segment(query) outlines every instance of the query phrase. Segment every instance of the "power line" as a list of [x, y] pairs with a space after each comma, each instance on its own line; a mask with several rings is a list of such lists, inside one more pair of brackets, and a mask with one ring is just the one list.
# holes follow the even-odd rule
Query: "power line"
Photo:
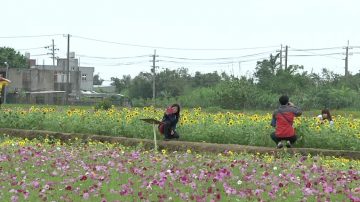
[[227, 51], [244, 50], [261, 49], [278, 47], [276, 46], [271, 46], [257, 47], [243, 48], [225, 49], [203, 49], [185, 48], [166, 47], [158, 46], [152, 46], [136, 44], [126, 43], [110, 41], [103, 40], [86, 37], [79, 36], [73, 35], [74, 38], [84, 39], [87, 40], [100, 42], [105, 43], [115, 44], [119, 45], [128, 46], [139, 47], [146, 48], [159, 49], [178, 50], [197, 51]]
[[271, 53], [274, 51], [266, 51], [268, 52], [264, 52], [252, 54], [246, 55], [236, 57], [232, 57], [216, 58], [192, 58], [180, 57], [164, 56], [160, 56], [163, 58], [177, 59], [182, 60], [197, 60], [201, 61], [208, 60], [224, 60], [237, 59], [245, 57], [249, 57], [254, 56], [265, 54]]
[[140, 55], [136, 56], [122, 57], [109, 57], [95, 56], [91, 56], [79, 54], [77, 54], [77, 56], [87, 58], [103, 59], [111, 59], [109, 60], [116, 59], [125, 59], [138, 58], [145, 57], [149, 57], [149, 55]]
[[344, 54], [340, 52], [338, 53], [333, 53], [319, 54], [310, 54], [304, 55], [306, 54], [296, 55], [288, 55], [291, 56], [299, 57], [304, 56], [304, 57], [311, 56], [322, 56], [335, 55]]
[[319, 56], [326, 57], [339, 60], [342, 60], [342, 58], [335, 57], [328, 55], [319, 55], [319, 53], [317, 53], [309, 51], [304, 51], [302, 52], [313, 54], [315, 56]]
[[261, 60], [268, 59], [268, 57], [261, 57], [263, 58], [259, 58], [244, 60], [231, 61], [217, 62], [211, 62], [203, 63], [199, 63], [184, 61], [165, 60], [159, 60], [159, 62], [163, 62], [179, 64], [185, 64], [202, 65], [219, 65], [228, 64], [232, 64], [240, 62], [246, 62], [257, 61]]
[[53, 34], [49, 35], [35, 35], [19, 36], [0, 36], [0, 38], [31, 38], [44, 37], [57, 36], [61, 36], [64, 34]]
[[343, 47], [326, 47], [324, 48], [320, 48], [306, 49], [298, 49], [294, 48], [296, 49], [291, 48], [289, 51], [310, 51], [325, 50], [340, 49]]
[[33, 50], [46, 48], [48, 46], [44, 46], [40, 47], [28, 48], [17, 49], [18, 51], [29, 50]]
[[86, 62], [82, 62], [82, 64], [91, 65], [107, 66], [120, 66], [133, 65], [137, 64], [148, 63], [149, 61], [147, 60], [145, 61], [130, 62], [126, 63], [98, 63]]
[[33, 56], [44, 56], [49, 54], [37, 54], [35, 55], [30, 55]]

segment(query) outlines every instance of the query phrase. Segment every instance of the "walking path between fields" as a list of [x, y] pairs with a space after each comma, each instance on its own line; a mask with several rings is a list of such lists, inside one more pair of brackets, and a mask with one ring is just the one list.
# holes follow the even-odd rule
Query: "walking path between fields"
[[[226, 144], [204, 143], [199, 142], [173, 141], [157, 141], [159, 150], [164, 149], [171, 151], [185, 151], [189, 150], [196, 152], [221, 153], [225, 151], [230, 151], [238, 153], [243, 152], [264, 154], [266, 153], [276, 155], [286, 152], [294, 154], [297, 153], [304, 155], [319, 155], [341, 157], [355, 159], [360, 159], [360, 151], [340, 150], [334, 150], [310, 148], [293, 148], [281, 149], [266, 147], [250, 146], [231, 144]], [[145, 149], [154, 149], [154, 141], [149, 139], [143, 139], [97, 135], [73, 133], [66, 133], [49, 131], [35, 130], [10, 129], [6, 128], [0, 128], [0, 135], [5, 134], [11, 136], [32, 139], [41, 137], [45, 138], [46, 136], [65, 141], [76, 138], [85, 142], [91, 140], [114, 143], [119, 143], [125, 146], [135, 146], [142, 144]]]

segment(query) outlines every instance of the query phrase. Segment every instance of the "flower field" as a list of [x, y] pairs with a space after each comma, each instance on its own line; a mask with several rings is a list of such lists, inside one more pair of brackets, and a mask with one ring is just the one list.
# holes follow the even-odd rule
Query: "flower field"
[[[150, 107], [128, 109], [130, 108], [117, 109], [113, 108], [108, 111], [76, 108], [66, 108], [34, 107], [28, 108], [22, 107], [12, 107], [0, 111], [0, 128], [34, 129], [55, 131], [130, 137], [152, 139], [152, 126], [141, 121], [140, 118], [155, 118], [160, 120], [164, 111]], [[177, 129], [181, 136], [180, 140], [187, 141], [218, 143], [227, 143], [247, 145], [275, 147], [274, 143], [270, 139], [269, 134], [274, 130], [270, 125], [271, 114], [248, 114], [237, 112], [225, 112], [211, 113], [205, 112], [200, 108], [186, 109], [181, 111], [181, 119]], [[296, 119], [295, 124], [296, 129], [299, 139], [294, 147], [304, 147], [360, 151], [360, 119], [355, 119], [351, 115], [343, 116], [338, 115], [334, 117], [334, 126], [332, 127], [328, 124], [320, 124], [316, 118], [307, 116], [305, 111], [303, 116]], [[162, 139], [159, 134], [158, 138]]]
[[219, 154], [207, 154], [195, 153], [190, 150], [186, 152], [169, 152], [165, 150], [156, 153], [137, 147], [130, 148], [115, 144], [95, 142], [84, 144], [76, 140], [65, 143], [58, 141], [51, 142], [47, 139], [39, 140], [32, 140], [13, 138], [1, 136], [0, 143], [0, 201], [137, 201], [360, 201], [360, 161], [331, 157], [290, 155], [286, 153], [277, 158], [270, 155], [248, 154], [244, 153], [238, 154], [229, 151]]

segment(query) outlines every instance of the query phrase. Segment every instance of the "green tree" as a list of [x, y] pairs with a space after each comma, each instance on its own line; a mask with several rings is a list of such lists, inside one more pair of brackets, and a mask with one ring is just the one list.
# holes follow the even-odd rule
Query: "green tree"
[[272, 56], [274, 55], [270, 55], [270, 58], [262, 61], [258, 61], [255, 70], [256, 71], [254, 75], [258, 83], [258, 87], [259, 86], [264, 89], [274, 89], [274, 86], [273, 86], [275, 79], [277, 67], [278, 63], [276, 61], [279, 56], [280, 55]]
[[217, 85], [221, 80], [222, 79], [220, 75], [216, 71], [212, 73], [208, 73], [202, 74], [202, 73], [197, 71], [196, 73], [195, 71], [195, 75], [193, 78], [193, 87], [208, 87]]
[[145, 98], [143, 99], [151, 98], [152, 96], [152, 80], [153, 78], [152, 73], [144, 72], [140, 72], [138, 76], [137, 76], [132, 80], [130, 85], [129, 88], [129, 94], [130, 98]]
[[93, 85], [102, 85], [102, 84], [104, 80], [102, 78], [101, 80], [99, 74], [95, 74], [93, 77]]
[[26, 60], [26, 58], [14, 49], [13, 48], [5, 47], [0, 47], [0, 66], [5, 67], [5, 63], [6, 61], [9, 65], [9, 68], [27, 68], [28, 66]]
[[111, 81], [112, 81], [111, 85], [116, 87], [116, 92], [120, 93], [124, 93], [124, 91], [128, 91], [131, 84], [132, 80], [130, 75], [123, 75], [122, 79], [121, 79], [115, 77], [111, 77]]
[[180, 95], [183, 94], [186, 88], [189, 84], [188, 85], [190, 75], [183, 69], [175, 70], [171, 70], [166, 68], [166, 69], [156, 74], [156, 95], [160, 97], [175, 97]]
[[220, 107], [230, 109], [244, 109], [251, 106], [251, 105], [255, 105], [254, 101], [255, 101], [256, 94], [258, 93], [257, 87], [244, 78], [240, 79], [240, 80], [236, 79], [222, 82], [216, 87], [216, 91], [217, 95], [215, 101]]

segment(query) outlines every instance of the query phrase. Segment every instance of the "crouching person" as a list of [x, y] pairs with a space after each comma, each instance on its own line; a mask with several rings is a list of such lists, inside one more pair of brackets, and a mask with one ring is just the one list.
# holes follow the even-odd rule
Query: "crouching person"
[[278, 148], [282, 148], [284, 146], [283, 145], [282, 141], [286, 141], [286, 146], [289, 148], [295, 143], [297, 139], [293, 125], [294, 118], [300, 116], [303, 112], [293, 104], [294, 103], [289, 102], [289, 97], [285, 95], [284, 95], [279, 98], [279, 101], [281, 105], [278, 109], [274, 111], [272, 118], [271, 124], [274, 128], [275, 126], [275, 131], [271, 135], [272, 140], [275, 142]]
[[159, 126], [160, 131], [163, 132], [164, 136], [164, 140], [167, 141], [171, 139], [177, 139], [179, 138], [179, 134], [176, 131], [176, 126], [180, 118], [180, 107], [178, 104], [174, 104], [169, 107], [166, 110], [163, 117], [162, 122]]

